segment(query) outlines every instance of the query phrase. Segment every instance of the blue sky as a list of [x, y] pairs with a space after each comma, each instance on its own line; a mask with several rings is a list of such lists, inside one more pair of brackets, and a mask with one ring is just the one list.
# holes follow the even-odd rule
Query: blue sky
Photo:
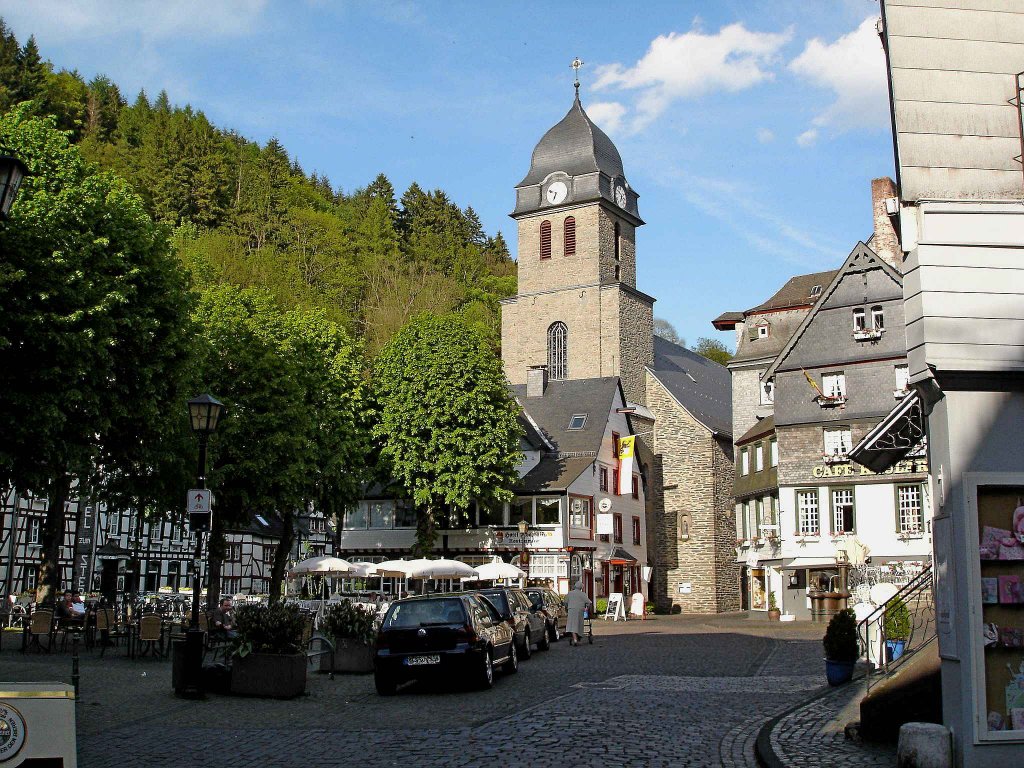
[[35, 33], [45, 58], [84, 75], [107, 74], [132, 98], [141, 87], [152, 95], [165, 88], [174, 103], [190, 103], [217, 123], [261, 142], [276, 135], [307, 171], [317, 170], [347, 191], [366, 184], [380, 171], [389, 176], [400, 194], [412, 181], [446, 190], [461, 206], [473, 205], [491, 234], [500, 229], [514, 249], [513, 186], [526, 174], [534, 144], [568, 109], [573, 99], [571, 59], [580, 56], [583, 107], [615, 139], [647, 225], [638, 232], [639, 288], [657, 297], [656, 315], [671, 321], [689, 342], [708, 335], [732, 344], [731, 334], [716, 334], [709, 322], [722, 311], [749, 308], [766, 298], [792, 274], [835, 268], [871, 229], [870, 178], [894, 173], [883, 58], [874, 25], [879, 12], [876, 0], [715, 0], [635, 3], [333, 2], [326, 0], [121, 0], [0, 0], [0, 13], [21, 41]]

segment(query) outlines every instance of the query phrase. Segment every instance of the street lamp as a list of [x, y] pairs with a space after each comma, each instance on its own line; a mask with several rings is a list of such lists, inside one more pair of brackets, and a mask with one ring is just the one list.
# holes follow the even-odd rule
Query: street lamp
[[1, 154], [0, 159], [0, 220], [7, 218], [11, 207], [18, 192], [22, 181], [28, 173], [27, 167], [20, 159], [8, 154]]
[[526, 573], [524, 583], [528, 584], [529, 574], [529, 565], [530, 563], [526, 537], [529, 529], [529, 524], [525, 519], [521, 519], [518, 524], [518, 528], [520, 535], [521, 546], [520, 559], [520, 565]]
[[[201, 678], [203, 652], [205, 644], [205, 632], [199, 627], [200, 597], [201, 587], [200, 570], [202, 555], [202, 535], [210, 529], [211, 513], [199, 514], [190, 514], [190, 529], [196, 537], [193, 565], [193, 580], [192, 613], [190, 627], [186, 634], [185, 665], [181, 695], [193, 697], [203, 697]], [[225, 409], [223, 404], [208, 394], [204, 394], [189, 401], [188, 405], [191, 428], [199, 440], [199, 453], [197, 475], [198, 487], [201, 491], [206, 489], [207, 447], [209, 436], [215, 432], [219, 420]]]

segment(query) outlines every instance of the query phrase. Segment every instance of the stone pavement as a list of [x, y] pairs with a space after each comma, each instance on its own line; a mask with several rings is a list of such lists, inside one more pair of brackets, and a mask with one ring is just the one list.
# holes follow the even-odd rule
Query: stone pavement
[[[370, 675], [309, 675], [308, 695], [287, 702], [215, 696], [200, 702], [177, 700], [170, 691], [170, 662], [148, 659], [127, 660], [120, 649], [82, 655], [82, 692], [77, 709], [79, 762], [83, 768], [150, 766], [266, 766], [296, 768], [331, 766], [489, 766], [499, 765], [562, 766], [756, 766], [753, 744], [762, 725], [821, 689], [820, 627], [771, 624], [734, 615], [719, 617], [659, 617], [643, 622], [595, 622], [595, 644], [573, 649], [564, 641], [522, 663], [518, 675], [499, 677], [492, 691], [444, 690], [414, 684], [390, 699], [376, 696]], [[71, 659], [65, 654], [23, 656], [6, 650], [0, 654], [0, 680], [68, 679]]]
[[896, 745], [879, 745], [854, 742], [845, 737], [844, 730], [847, 724], [859, 720], [859, 703], [866, 694], [866, 678], [860, 677], [841, 687], [825, 690], [766, 726], [768, 744], [761, 740], [761, 759], [771, 768], [814, 768], [825, 765], [836, 768], [891, 768], [896, 765]]

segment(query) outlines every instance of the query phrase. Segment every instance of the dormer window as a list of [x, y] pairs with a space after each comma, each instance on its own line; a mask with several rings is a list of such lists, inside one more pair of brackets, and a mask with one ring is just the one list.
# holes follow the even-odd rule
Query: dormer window
[[822, 285], [814, 285], [811, 289], [809, 294], [810, 298], [815, 299], [821, 295], [822, 289]]
[[770, 325], [767, 323], [763, 323], [756, 326], [759, 339], [764, 339], [770, 337]]
[[573, 414], [568, 427], [569, 430], [582, 430], [585, 426], [587, 419], [587, 414]]
[[549, 259], [551, 256], [551, 222], [546, 220], [540, 224], [540, 259]]
[[568, 257], [576, 255], [576, 225], [574, 217], [569, 216], [564, 220], [564, 255]]

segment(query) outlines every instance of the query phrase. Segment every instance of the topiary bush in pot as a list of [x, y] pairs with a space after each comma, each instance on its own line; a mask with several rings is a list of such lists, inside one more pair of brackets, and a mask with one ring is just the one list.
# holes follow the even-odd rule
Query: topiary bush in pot
[[[373, 643], [377, 635], [376, 614], [374, 610], [356, 605], [346, 599], [328, 607], [320, 620], [320, 631], [328, 637], [335, 647], [333, 661], [333, 670], [340, 672], [371, 672], [373, 668]], [[327, 654], [320, 656], [320, 671], [327, 671], [331, 669], [331, 659]]]
[[297, 606], [278, 603], [270, 606], [253, 605], [240, 607], [236, 613], [236, 627], [238, 635], [235, 641], [230, 692], [237, 694], [281, 698], [289, 698], [304, 693], [306, 661], [302, 640], [307, 620]]
[[848, 681], [852, 676], [855, 663], [859, 655], [859, 644], [857, 634], [857, 621], [853, 609], [843, 609], [836, 613], [830, 621], [823, 639], [826, 663], [826, 674], [830, 685], [839, 685]]
[[910, 632], [910, 612], [905, 602], [900, 598], [896, 598], [886, 611], [883, 623], [886, 642], [886, 652], [890, 661], [897, 659], [903, 654]]

